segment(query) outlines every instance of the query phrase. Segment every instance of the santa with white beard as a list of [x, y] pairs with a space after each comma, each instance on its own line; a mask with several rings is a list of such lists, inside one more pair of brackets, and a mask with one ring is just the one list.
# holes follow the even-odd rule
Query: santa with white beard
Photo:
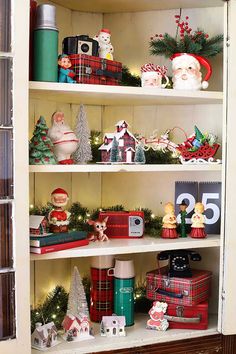
[[[200, 56], [189, 53], [176, 53], [171, 57], [172, 63], [173, 79], [172, 77], [173, 83], [173, 88], [181, 90], [195, 90], [206, 89], [208, 86], [208, 81], [211, 75], [212, 71], [211, 65], [210, 65], [209, 61], [204, 58]], [[202, 82], [202, 75], [200, 71], [201, 67], [200, 65], [202, 65], [206, 68], [207, 72], [205, 76]]]
[[52, 140], [54, 153], [57, 159], [60, 164], [73, 164], [74, 162], [71, 156], [76, 150], [78, 145], [78, 140], [75, 134], [71, 129], [65, 122], [64, 113], [62, 112], [55, 112], [52, 116], [52, 125], [48, 132], [48, 137]]

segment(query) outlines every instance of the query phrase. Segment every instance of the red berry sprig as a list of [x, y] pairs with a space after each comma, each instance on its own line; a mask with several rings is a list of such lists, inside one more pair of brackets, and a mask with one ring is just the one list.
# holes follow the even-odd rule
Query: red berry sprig
[[181, 15], [175, 15], [177, 25], [180, 29], [180, 38], [183, 39], [185, 35], [191, 36], [191, 34], [192, 28], [189, 27], [189, 23], [188, 21], [189, 17], [187, 16], [186, 15], [185, 20], [181, 21], [180, 16]]

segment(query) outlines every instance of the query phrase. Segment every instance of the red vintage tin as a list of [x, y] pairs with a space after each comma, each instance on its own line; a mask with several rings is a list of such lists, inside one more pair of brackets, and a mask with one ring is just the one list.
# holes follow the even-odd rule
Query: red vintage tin
[[194, 306], [188, 306], [172, 304], [168, 304], [167, 311], [165, 317], [169, 322], [169, 329], [187, 329], [206, 330], [208, 327], [208, 302], [204, 302]]
[[147, 287], [146, 288], [146, 295], [148, 299], [153, 300], [163, 301], [169, 304], [174, 303], [172, 304], [182, 305], [193, 306], [208, 300], [210, 293], [210, 287], [212, 275], [211, 271], [199, 270], [192, 270], [192, 278], [186, 278], [168, 277], [168, 269], [169, 268], [165, 267], [160, 269], [154, 270], [146, 274]]
[[72, 65], [71, 69], [76, 73], [76, 78], [75, 78], [78, 83], [90, 84], [113, 85], [118, 85], [122, 77], [122, 63], [97, 57], [84, 54], [72, 54], [74, 55], [69, 55]]

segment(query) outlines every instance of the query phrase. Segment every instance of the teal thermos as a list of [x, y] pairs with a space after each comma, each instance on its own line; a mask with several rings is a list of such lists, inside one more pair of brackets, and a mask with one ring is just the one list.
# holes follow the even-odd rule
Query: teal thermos
[[116, 258], [115, 267], [109, 270], [113, 270], [114, 278], [114, 313], [119, 316], [125, 316], [126, 326], [132, 326], [134, 323], [134, 282], [135, 278], [133, 260], [117, 260]]
[[58, 58], [58, 30], [56, 26], [56, 10], [55, 6], [47, 4], [42, 4], [37, 7], [36, 16], [36, 25], [34, 30], [33, 51], [33, 79], [37, 81], [58, 82], [58, 66], [57, 62]]

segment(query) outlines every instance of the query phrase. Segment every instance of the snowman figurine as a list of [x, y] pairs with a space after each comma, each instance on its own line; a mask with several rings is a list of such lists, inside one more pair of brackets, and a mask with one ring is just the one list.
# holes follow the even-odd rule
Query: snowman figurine
[[98, 50], [100, 59], [101, 58], [107, 59], [109, 60], [113, 60], [113, 54], [114, 50], [112, 45], [111, 44], [110, 40], [111, 36], [111, 33], [109, 29], [101, 29], [98, 35], [97, 35], [93, 38], [98, 41], [99, 45], [99, 49]]
[[74, 162], [71, 156], [76, 150], [78, 145], [78, 140], [75, 134], [71, 129], [65, 122], [64, 113], [62, 112], [55, 112], [52, 116], [52, 125], [48, 132], [48, 136], [51, 140], [53, 144], [53, 150], [56, 157], [60, 165], [61, 164], [73, 164]]

